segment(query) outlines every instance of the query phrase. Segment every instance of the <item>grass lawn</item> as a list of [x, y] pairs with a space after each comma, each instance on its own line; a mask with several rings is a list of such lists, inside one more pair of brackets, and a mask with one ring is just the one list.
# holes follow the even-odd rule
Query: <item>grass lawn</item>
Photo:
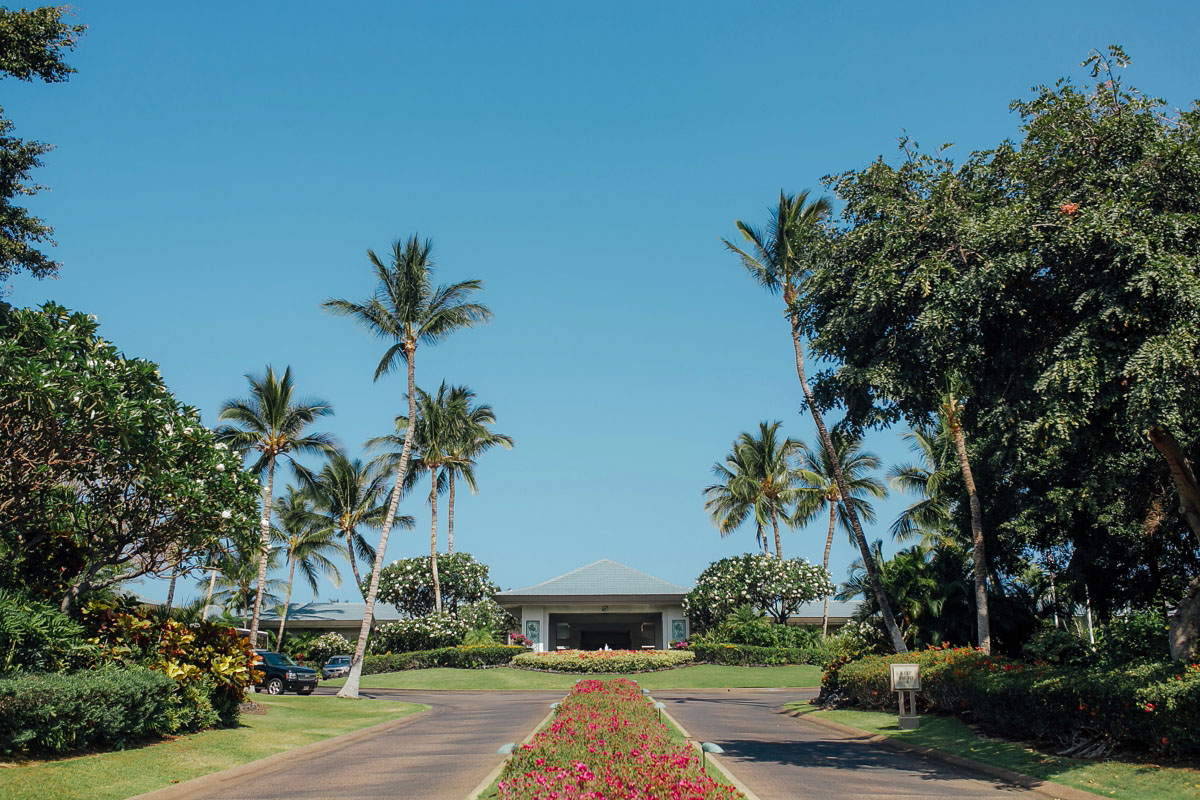
[[0, 762], [0, 795], [7, 800], [118, 800], [207, 774], [422, 710], [426, 707], [407, 703], [361, 701], [353, 702], [330, 697], [275, 696], [253, 695], [253, 699], [269, 709], [266, 715], [243, 715], [239, 728], [205, 731], [132, 749], [44, 761]]
[[[386, 673], [362, 677], [362, 689], [381, 688], [433, 690], [565, 690], [570, 688], [579, 677], [619, 677], [604, 675], [554, 674], [500, 667], [483, 670], [438, 668]], [[814, 687], [819, 685], [821, 672], [818, 667], [805, 665], [773, 667], [747, 667], [710, 665], [706, 664], [670, 670], [625, 676], [636, 680], [640, 686], [653, 690], [708, 688], [739, 688]], [[322, 682], [322, 686], [339, 687], [343, 680]]]
[[1118, 798], [1168, 800], [1179, 798], [1200, 799], [1200, 771], [1132, 762], [1079, 760], [1042, 753], [1016, 742], [980, 735], [956, 718], [925, 715], [921, 717], [919, 729], [911, 731], [898, 730], [896, 713], [843, 710], [818, 711], [808, 704], [792, 703], [789, 708], [876, 734], [882, 734], [1098, 794]]

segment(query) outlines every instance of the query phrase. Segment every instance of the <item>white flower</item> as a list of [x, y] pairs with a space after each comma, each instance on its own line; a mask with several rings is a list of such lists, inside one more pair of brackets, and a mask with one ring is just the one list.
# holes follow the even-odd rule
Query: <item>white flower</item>
[[193, 431], [194, 430], [190, 427], [184, 427], [183, 431], [185, 435], [190, 435]]
[[215, 445], [215, 449], [222, 451], [227, 449], [227, 446], [223, 443], [218, 443], [216, 444]]
[[220, 515], [222, 519], [227, 519], [231, 518], [232, 514], [230, 510], [226, 509], [221, 512]]

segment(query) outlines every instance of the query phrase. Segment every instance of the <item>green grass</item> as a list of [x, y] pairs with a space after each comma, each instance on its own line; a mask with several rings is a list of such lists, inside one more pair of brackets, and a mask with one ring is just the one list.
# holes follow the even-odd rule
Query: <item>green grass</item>
[[956, 718], [927, 715], [922, 716], [917, 731], [898, 730], [896, 713], [842, 710], [819, 711], [804, 703], [791, 703], [788, 708], [876, 734], [881, 734], [1105, 796], [1135, 800], [1173, 800], [1177, 798], [1200, 799], [1200, 771], [1121, 761], [1088, 761], [1041, 753], [1021, 743], [978, 734]]
[[423, 710], [425, 706], [396, 702], [347, 701], [331, 697], [267, 696], [255, 695], [254, 699], [269, 709], [266, 715], [243, 715], [239, 728], [206, 731], [127, 750], [93, 754], [43, 761], [0, 761], [0, 794], [7, 800], [118, 800], [207, 774]]
[[[361, 687], [365, 690], [375, 688], [430, 690], [567, 690], [582, 676], [536, 672], [502, 667], [482, 670], [438, 668], [378, 674], [362, 677]], [[677, 669], [624, 676], [636, 680], [641, 687], [655, 690], [709, 688], [746, 688], [811, 687], [819, 685], [821, 670], [817, 667], [805, 665], [773, 667], [754, 667], [699, 665]], [[323, 682], [323, 686], [339, 687], [343, 680]], [[616, 675], [584, 676], [608, 678]]]

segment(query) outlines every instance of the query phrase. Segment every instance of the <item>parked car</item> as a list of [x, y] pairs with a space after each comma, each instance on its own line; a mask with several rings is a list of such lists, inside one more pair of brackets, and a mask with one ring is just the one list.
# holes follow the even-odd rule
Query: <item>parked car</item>
[[327, 680], [333, 678], [346, 677], [350, 669], [352, 657], [348, 655], [339, 655], [330, 657], [321, 670], [321, 674], [322, 678]]
[[263, 650], [254, 650], [261, 662], [255, 667], [264, 674], [258, 686], [267, 694], [277, 695], [287, 691], [294, 691], [302, 695], [312, 694], [318, 682], [317, 672], [312, 668], [298, 665], [288, 656], [275, 652]]

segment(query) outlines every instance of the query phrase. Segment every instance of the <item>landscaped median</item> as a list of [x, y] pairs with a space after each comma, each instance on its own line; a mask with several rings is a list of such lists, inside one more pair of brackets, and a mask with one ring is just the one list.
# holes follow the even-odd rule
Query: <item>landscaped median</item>
[[735, 789], [714, 780], [701, 769], [699, 756], [692, 747], [676, 742], [636, 683], [622, 678], [606, 680], [580, 680], [559, 707], [548, 727], [534, 736], [532, 742], [517, 749], [503, 770], [498, 785], [499, 797], [509, 800], [544, 800], [571, 797], [635, 798], [656, 797], [666, 799], [713, 800], [744, 797]]
[[255, 701], [264, 707], [266, 714], [242, 714], [239, 727], [205, 731], [129, 749], [54, 760], [20, 759], [0, 762], [0, 796], [7, 800], [117, 800], [160, 788], [401, 717], [423, 710], [424, 706], [398, 702], [351, 702], [331, 697], [272, 696], [254, 695]]
[[694, 662], [695, 654], [689, 651], [671, 651], [599, 650], [595, 651], [566, 650], [546, 652], [526, 652], [515, 656], [511, 661], [513, 667], [541, 670], [552, 672], [589, 673], [636, 673], [687, 666]]

